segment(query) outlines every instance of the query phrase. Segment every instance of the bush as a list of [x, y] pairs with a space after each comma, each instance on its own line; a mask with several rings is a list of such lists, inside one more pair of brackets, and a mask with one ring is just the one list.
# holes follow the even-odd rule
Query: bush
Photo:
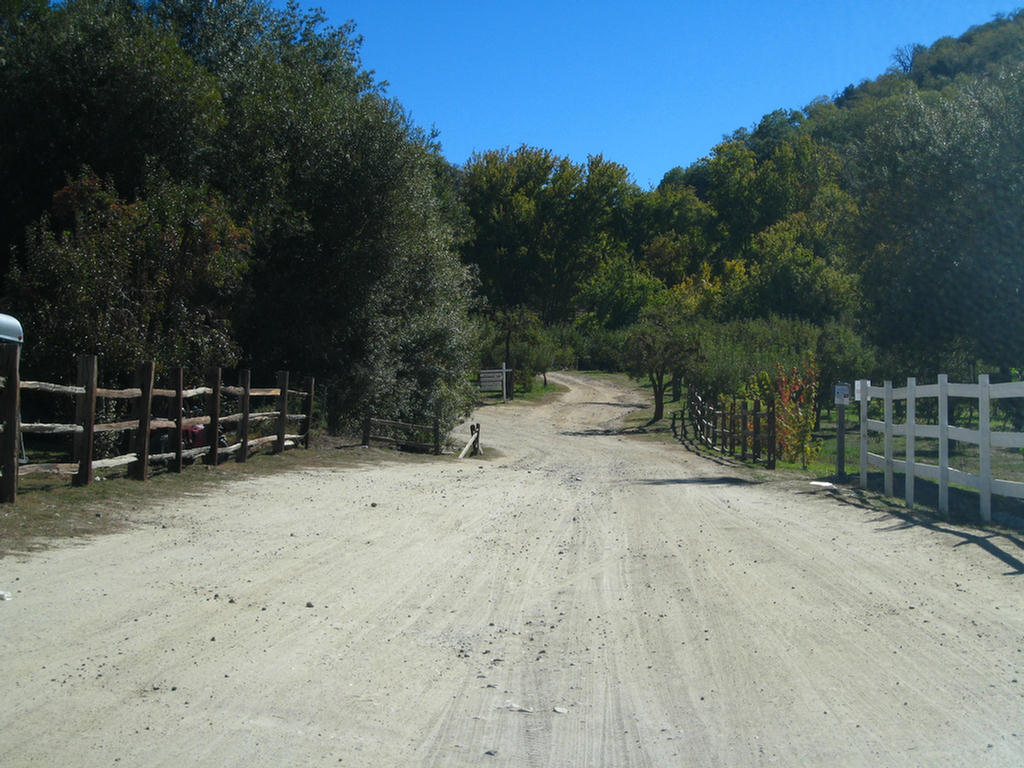
[[822, 441], [813, 436], [816, 419], [816, 403], [818, 387], [818, 368], [812, 359], [802, 366], [785, 369], [778, 364], [775, 386], [776, 398], [776, 437], [782, 459], [791, 462], [799, 461], [804, 469], [815, 459], [822, 447]]

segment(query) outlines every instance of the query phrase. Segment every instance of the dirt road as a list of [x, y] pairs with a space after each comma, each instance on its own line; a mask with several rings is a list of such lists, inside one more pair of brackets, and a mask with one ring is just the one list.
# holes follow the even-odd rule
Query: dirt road
[[1024, 585], [1022, 540], [945, 525], [921, 526], [840, 501], [801, 481], [754, 483], [746, 473], [692, 456], [683, 449], [624, 438], [609, 429], [635, 402], [635, 395], [591, 379], [561, 374], [573, 390], [554, 404], [489, 407], [478, 413], [486, 447], [501, 453], [480, 460], [426, 459], [270, 476], [138, 512], [131, 531], [0, 563], [0, 588], [13, 596], [0, 604], [0, 766], [23, 766], [1019, 766], [1024, 764]]

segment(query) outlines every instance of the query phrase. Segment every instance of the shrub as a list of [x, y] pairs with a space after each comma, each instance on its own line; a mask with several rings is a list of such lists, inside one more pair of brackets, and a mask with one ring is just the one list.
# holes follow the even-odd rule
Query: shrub
[[787, 370], [778, 364], [775, 386], [776, 396], [776, 437], [782, 459], [791, 462], [799, 460], [803, 469], [817, 456], [822, 447], [822, 441], [813, 436], [816, 417], [815, 408], [818, 385], [818, 370], [813, 358], [802, 366], [795, 366]]

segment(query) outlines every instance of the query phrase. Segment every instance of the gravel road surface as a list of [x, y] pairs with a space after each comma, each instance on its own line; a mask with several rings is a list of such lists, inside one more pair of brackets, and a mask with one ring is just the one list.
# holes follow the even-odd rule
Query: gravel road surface
[[477, 412], [487, 453], [482, 459], [419, 458], [301, 471], [243, 481], [141, 510], [127, 531], [0, 561], [0, 588], [12, 597], [0, 603], [0, 766], [19, 766], [1024, 766], [1024, 545], [1020, 537], [939, 523], [912, 524], [803, 481], [770, 479], [692, 455], [685, 448], [623, 437], [614, 426], [638, 396], [597, 379], [560, 373], [571, 391], [550, 404], [490, 406]]

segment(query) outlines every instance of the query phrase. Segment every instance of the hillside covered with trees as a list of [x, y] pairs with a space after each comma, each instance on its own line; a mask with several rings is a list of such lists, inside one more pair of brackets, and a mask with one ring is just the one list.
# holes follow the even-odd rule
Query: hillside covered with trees
[[[1024, 256], [1020, 244], [1024, 221], [1024, 14], [1018, 12], [925, 47], [912, 46], [896, 51], [889, 71], [797, 110], [777, 109], [751, 128], [737, 129], [698, 162], [668, 170], [656, 189], [642, 190], [631, 183], [627, 169], [594, 156], [583, 166], [532, 147], [482, 153], [468, 163], [462, 179], [463, 195], [474, 223], [474, 237], [465, 249], [467, 262], [479, 265], [483, 291], [494, 310], [495, 339], [524, 326], [524, 313], [535, 320], [522, 345], [520, 367], [541, 350], [541, 367], [554, 355], [588, 366], [625, 367], [650, 374], [660, 365], [712, 392], [739, 392], [761, 372], [816, 361], [822, 385], [868, 374], [970, 377], [982, 368], [1005, 378], [1020, 376], [1024, 343]], [[650, 336], [677, 339], [643, 355], [637, 349]]]
[[677, 375], [710, 392], [737, 392], [783, 367], [813, 366], [822, 384], [867, 374], [970, 377], [979, 369], [1019, 378], [1024, 347], [1024, 12], [1002, 17], [952, 38], [896, 50], [889, 71], [798, 109], [781, 108], [723, 138], [706, 158], [668, 170], [656, 189], [638, 188], [626, 168], [597, 155], [580, 164], [538, 147], [494, 149], [455, 167], [361, 64], [355, 26], [330, 27], [321, 13], [249, 0], [67, 0], [15, 0], [0, 5], [0, 265], [4, 277], [3, 308], [26, 326], [25, 368], [33, 377], [69, 379], [76, 352], [102, 354], [106, 375], [123, 378], [142, 357], [198, 371], [211, 364], [313, 373], [327, 388], [329, 421], [336, 427], [366, 405], [412, 420], [439, 413], [450, 424], [470, 403], [469, 373], [478, 365], [507, 361], [526, 376], [559, 365], [625, 369], [660, 380]]

